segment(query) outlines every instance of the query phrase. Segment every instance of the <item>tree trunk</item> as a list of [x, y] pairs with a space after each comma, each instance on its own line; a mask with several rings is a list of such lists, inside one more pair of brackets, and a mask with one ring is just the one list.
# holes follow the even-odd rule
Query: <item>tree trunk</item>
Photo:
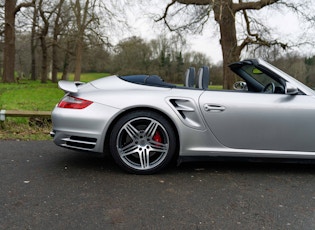
[[14, 77], [15, 55], [15, 12], [16, 0], [6, 0], [5, 3], [5, 28], [4, 37], [5, 35], [4, 47], [3, 68], [3, 82], [6, 82], [11, 83], [15, 81]]
[[57, 43], [57, 35], [56, 37], [54, 33], [54, 37], [53, 42], [54, 43], [52, 47], [52, 82], [55, 83], [59, 80], [57, 79], [58, 69], [58, 65], [57, 61], [58, 61], [57, 59], [58, 47], [56, 43]]
[[76, 47], [75, 73], [74, 80], [76, 81], [80, 81], [81, 70], [82, 64], [82, 56], [84, 41], [84, 37], [85, 31], [91, 23], [95, 20], [94, 16], [93, 15], [90, 19], [89, 16], [89, 12], [94, 12], [94, 10], [96, 5], [95, 2], [97, 1], [93, 0], [91, 4], [90, 5], [90, 0], [86, 0], [83, 6], [80, 1], [81, 0], [76, 0], [73, 6], [74, 12], [76, 16], [76, 24], [78, 32], [77, 36]]
[[232, 89], [233, 85], [235, 81], [235, 76], [229, 69], [228, 65], [234, 62], [239, 61], [240, 54], [240, 50], [237, 45], [237, 41], [235, 23], [235, 12], [231, 9], [233, 9], [232, 4], [233, 4], [232, 0], [225, 0], [227, 1], [222, 1], [220, 5], [215, 5], [213, 9], [214, 10], [215, 18], [219, 25], [220, 29], [221, 41], [220, 39], [223, 58], [223, 89]]
[[48, 56], [46, 40], [46, 36], [42, 35], [40, 38], [41, 42], [42, 54], [42, 60], [41, 77], [41, 83], [47, 83], [48, 67]]
[[17, 0], [5, 0], [5, 26], [4, 37], [5, 35], [3, 58], [3, 82], [7, 82], [11, 83], [15, 81], [14, 77], [15, 59], [15, 16], [17, 12], [19, 12], [22, 7], [28, 7], [33, 6], [33, 2], [25, 2], [21, 3], [17, 6], [16, 7]]
[[64, 60], [63, 71], [61, 79], [64, 80], [68, 80], [69, 68], [69, 58], [70, 58], [68, 53], [66, 53], [65, 56]]
[[35, 81], [37, 79], [36, 72], [36, 49], [37, 45], [36, 38], [36, 33], [37, 17], [38, 11], [36, 6], [34, 9], [33, 18], [33, 22], [31, 36], [31, 79]]
[[76, 49], [76, 53], [75, 68], [75, 73], [74, 80], [76, 81], [80, 81], [81, 70], [82, 60], [83, 40], [82, 42], [83, 38], [82, 39], [78, 38], [80, 40], [77, 43]]
[[61, 79], [64, 80], [68, 80], [68, 76], [70, 64], [70, 52], [69, 54], [70, 47], [70, 43], [71, 42], [67, 41], [67, 45], [65, 54], [64, 58], [63, 67], [63, 71]]
[[51, 13], [49, 16], [45, 15], [45, 12], [43, 8], [43, 0], [40, 0], [39, 5], [39, 11], [41, 18], [43, 21], [44, 22], [42, 27], [41, 28], [40, 33], [40, 37], [42, 52], [42, 58], [41, 77], [41, 83], [47, 83], [48, 75], [48, 51], [47, 42], [46, 40], [49, 28], [49, 22], [48, 20], [51, 15]]
[[58, 50], [58, 37], [60, 33], [60, 22], [62, 8], [65, 0], [60, 0], [56, 14], [56, 18], [54, 24], [53, 37], [52, 56], [52, 82], [55, 83], [59, 80], [57, 78], [58, 70], [58, 56], [57, 58]]

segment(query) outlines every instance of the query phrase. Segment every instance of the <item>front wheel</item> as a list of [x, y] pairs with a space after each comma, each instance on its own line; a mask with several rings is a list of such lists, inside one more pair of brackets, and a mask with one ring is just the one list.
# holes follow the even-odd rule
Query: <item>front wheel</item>
[[116, 163], [123, 169], [129, 172], [139, 174], [152, 174], [158, 172], [169, 164], [175, 154], [176, 146], [176, 137], [172, 127], [166, 119], [158, 113], [150, 111], [135, 111], [120, 118], [114, 126], [110, 138], [110, 151]]

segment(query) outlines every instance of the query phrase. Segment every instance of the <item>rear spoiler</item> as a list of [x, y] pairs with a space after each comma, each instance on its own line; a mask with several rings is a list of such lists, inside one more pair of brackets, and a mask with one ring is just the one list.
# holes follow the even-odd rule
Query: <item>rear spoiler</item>
[[77, 93], [78, 91], [78, 86], [85, 84], [86, 83], [77, 81], [74, 82], [62, 80], [58, 82], [58, 87], [64, 91], [67, 92], [73, 93]]

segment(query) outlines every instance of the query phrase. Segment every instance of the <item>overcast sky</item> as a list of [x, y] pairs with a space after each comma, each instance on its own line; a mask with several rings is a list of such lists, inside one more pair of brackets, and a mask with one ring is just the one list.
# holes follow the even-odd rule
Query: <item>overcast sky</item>
[[[255, 17], [259, 18], [270, 27], [274, 34], [275, 38], [281, 38], [282, 41], [296, 43], [300, 41], [303, 32], [305, 32], [303, 25], [296, 15], [286, 10], [279, 10], [269, 7], [259, 11], [255, 11]], [[134, 27], [133, 34], [140, 36], [148, 40], [153, 39], [164, 32], [169, 33], [167, 29], [163, 28], [161, 24], [153, 23], [152, 14], [162, 14], [165, 6], [171, 0], [159, 0], [157, 5], [153, 4], [156, 0], [152, 0], [152, 7], [146, 6], [146, 10], [138, 6], [127, 12], [130, 24]], [[219, 42], [219, 32], [218, 27], [213, 19], [205, 28], [203, 34], [189, 35], [186, 40], [191, 44], [191, 50], [195, 50], [205, 54], [215, 63], [216, 63], [222, 60], [221, 48]], [[310, 56], [315, 54], [314, 46], [308, 46], [306, 47], [301, 47], [294, 49], [309, 56]], [[303, 34], [303, 38], [308, 37], [315, 42], [315, 28], [308, 28], [305, 34]], [[313, 0], [311, 4], [315, 5]], [[299, 0], [290, 0], [293, 1], [301, 1]], [[239, 19], [239, 27], [241, 23]], [[314, 9], [311, 5], [309, 7]], [[130, 34], [126, 34], [127, 37]]]

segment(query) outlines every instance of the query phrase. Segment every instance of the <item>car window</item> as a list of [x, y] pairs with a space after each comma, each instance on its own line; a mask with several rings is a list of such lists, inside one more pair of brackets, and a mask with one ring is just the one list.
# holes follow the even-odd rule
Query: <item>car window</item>
[[256, 82], [260, 83], [264, 87], [270, 83], [272, 83], [271, 82], [275, 84], [275, 86], [281, 86], [281, 84], [275, 80], [265, 73], [255, 67], [256, 66], [250, 65], [246, 65], [241, 68], [244, 71], [253, 78]]

